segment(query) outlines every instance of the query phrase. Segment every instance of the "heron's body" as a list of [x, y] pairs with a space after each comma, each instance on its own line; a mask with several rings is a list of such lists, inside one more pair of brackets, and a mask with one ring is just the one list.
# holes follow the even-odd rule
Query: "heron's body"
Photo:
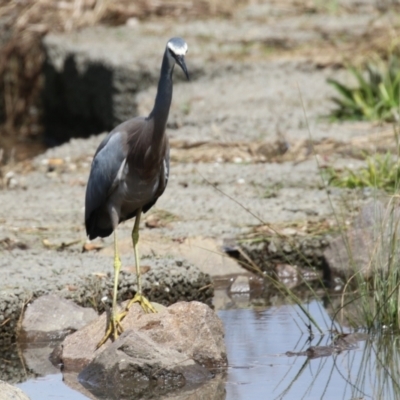
[[148, 211], [155, 203], [164, 191], [168, 180], [169, 168], [169, 147], [167, 135], [163, 135], [160, 143], [154, 143], [150, 140], [143, 140], [142, 138], [148, 138], [154, 124], [148, 119], [139, 117], [124, 122], [111, 131], [100, 145], [94, 157], [86, 194], [86, 203], [85, 216], [87, 233], [90, 239], [109, 236], [119, 223], [129, 219], [135, 217], [138, 209], [142, 208], [144, 212]]
[[[90, 239], [109, 236], [114, 231], [114, 268], [115, 272], [112, 309], [110, 322], [103, 340], [99, 343], [100, 347], [112, 334], [115, 338], [123, 331], [120, 322], [125, 316], [133, 302], [139, 302], [146, 312], [155, 312], [153, 306], [142, 294], [138, 250], [140, 216], [154, 205], [166, 188], [169, 172], [169, 145], [165, 131], [172, 98], [172, 74], [176, 63], [180, 66], [188, 77], [184, 56], [187, 51], [187, 46], [183, 39], [173, 38], [168, 41], [164, 54], [154, 107], [148, 117], [139, 117], [131, 119], [117, 126], [102, 142], [95, 153], [87, 186], [85, 206], [85, 222], [87, 234]], [[116, 230], [118, 223], [136, 217], [132, 235], [138, 285], [136, 294], [122, 314], [116, 315], [116, 306], [119, 275], [121, 264], [118, 253]]]

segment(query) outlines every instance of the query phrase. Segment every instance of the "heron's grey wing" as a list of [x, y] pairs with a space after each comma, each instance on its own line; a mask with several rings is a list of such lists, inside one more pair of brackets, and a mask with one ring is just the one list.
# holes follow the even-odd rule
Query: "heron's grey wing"
[[115, 185], [118, 172], [125, 161], [127, 152], [126, 149], [126, 140], [123, 132], [116, 131], [109, 134], [100, 145], [93, 159], [89, 178], [86, 191], [85, 208], [85, 219], [87, 234], [92, 237], [91, 232], [95, 227], [96, 221], [95, 215], [96, 211], [100, 209], [106, 205], [107, 199]]
[[162, 195], [167, 185], [169, 177], [170, 163], [170, 150], [169, 143], [167, 143], [166, 154], [165, 153], [164, 164], [164, 183], [162, 187], [162, 191], [160, 193], [158, 197]]
[[111, 224], [106, 228], [97, 225], [99, 218], [104, 217], [105, 209], [109, 197], [113, 191], [117, 187], [118, 179], [118, 173], [125, 163], [129, 148], [129, 140], [134, 137], [140, 134], [146, 122], [144, 118], [138, 117], [127, 121], [117, 126], [100, 144], [96, 152], [92, 163], [91, 170], [86, 191], [85, 212], [85, 220], [87, 235], [88, 233], [90, 240], [98, 236], [105, 237], [110, 235], [114, 228]]
[[151, 202], [147, 203], [143, 208], [143, 212], [146, 213], [150, 208], [154, 206], [158, 199], [164, 192], [168, 182], [169, 177], [170, 161], [170, 150], [168, 142], [167, 141], [165, 154], [162, 166], [162, 169], [160, 173], [159, 185], [156, 193], [154, 197]]

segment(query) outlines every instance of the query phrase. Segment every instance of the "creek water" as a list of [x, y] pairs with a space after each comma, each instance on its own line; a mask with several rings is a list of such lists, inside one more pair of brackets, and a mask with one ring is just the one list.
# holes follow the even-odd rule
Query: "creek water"
[[[225, 380], [225, 393], [217, 395], [214, 399], [240, 400], [251, 399], [333, 399], [398, 399], [398, 379], [399, 353], [393, 340], [389, 340], [391, 348], [379, 346], [379, 341], [369, 339], [355, 343], [351, 349], [323, 357], [311, 359], [301, 353], [311, 346], [328, 346], [332, 341], [332, 322], [320, 302], [313, 301], [304, 305], [324, 331], [321, 335], [314, 327], [310, 333], [304, 315], [298, 307], [290, 305], [271, 307], [222, 309], [217, 312], [225, 326], [229, 366]], [[27, 380], [17, 385], [33, 400], [44, 400], [57, 399], [80, 400], [89, 398], [64, 384], [61, 373]], [[292, 352], [289, 357], [286, 352]]]

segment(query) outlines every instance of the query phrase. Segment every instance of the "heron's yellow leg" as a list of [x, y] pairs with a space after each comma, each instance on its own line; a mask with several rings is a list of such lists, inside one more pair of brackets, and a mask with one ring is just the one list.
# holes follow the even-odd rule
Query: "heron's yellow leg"
[[136, 302], [140, 304], [143, 310], [147, 313], [156, 313], [156, 310], [147, 298], [143, 296], [142, 292], [141, 279], [141, 275], [139, 257], [138, 249], [139, 235], [139, 230], [140, 220], [142, 209], [140, 208], [136, 214], [135, 223], [132, 232], [132, 239], [134, 251], [136, 268], [137, 278], [137, 292], [135, 296], [131, 299], [126, 307], [127, 312], [132, 305], [132, 304]]
[[108, 322], [106, 332], [102, 340], [98, 343], [97, 348], [101, 347], [110, 337], [113, 341], [117, 339], [119, 335], [124, 331], [121, 324], [121, 320], [125, 317], [126, 313], [125, 311], [117, 315], [117, 297], [119, 278], [120, 271], [121, 267], [121, 263], [118, 250], [117, 241], [117, 235], [115, 230], [114, 232], [114, 283], [112, 304], [112, 308], [109, 314]]

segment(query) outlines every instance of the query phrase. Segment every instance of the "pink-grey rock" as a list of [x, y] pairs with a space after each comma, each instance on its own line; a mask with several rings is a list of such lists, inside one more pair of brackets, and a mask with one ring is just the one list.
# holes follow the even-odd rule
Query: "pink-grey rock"
[[30, 400], [28, 396], [20, 389], [12, 385], [0, 380], [0, 400]]
[[[132, 330], [145, 333], [153, 341], [166, 347], [186, 355], [187, 358], [193, 360], [209, 369], [225, 368], [227, 364], [226, 347], [225, 349], [223, 324], [213, 310], [203, 303], [192, 301], [194, 302], [180, 302], [163, 309], [159, 312], [154, 314], [145, 314], [139, 305], [134, 304], [122, 323], [125, 331]], [[106, 328], [106, 315], [104, 314], [80, 330], [69, 336], [63, 341], [60, 357], [66, 370], [80, 371], [86, 366], [99, 354], [107, 349], [112, 343], [109, 339], [103, 346], [96, 350], [96, 346], [103, 336]]]
[[123, 333], [119, 339], [98, 355], [94, 359], [79, 375], [79, 381], [88, 389], [92, 388], [94, 392], [99, 391], [107, 398], [141, 398], [143, 394], [151, 392], [153, 396], [158, 397], [161, 393], [178, 388], [183, 388], [187, 383], [191, 384], [205, 381], [211, 378], [211, 374], [207, 369], [196, 363], [193, 359], [189, 359], [186, 355], [152, 340], [146, 332], [129, 330]]
[[18, 338], [20, 342], [45, 342], [53, 340], [60, 340], [69, 334], [76, 331], [97, 318], [97, 314], [93, 309], [80, 307], [73, 302], [51, 294], [36, 299], [33, 303], [28, 305], [24, 315], [21, 332]]

